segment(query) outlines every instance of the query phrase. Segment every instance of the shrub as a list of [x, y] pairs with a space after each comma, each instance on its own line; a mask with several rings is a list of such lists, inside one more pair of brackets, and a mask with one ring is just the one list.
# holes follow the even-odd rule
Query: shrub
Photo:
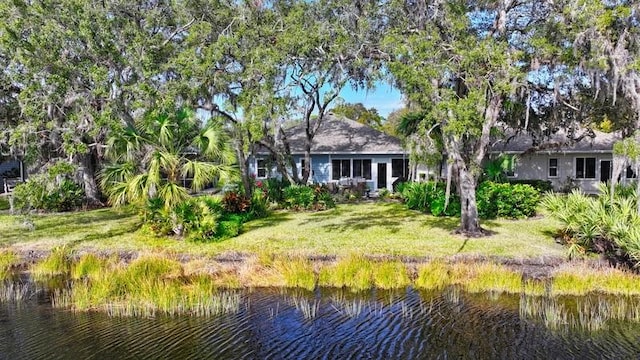
[[0, 211], [5, 210], [6, 210], [10, 209], [10, 205], [9, 200], [5, 197], [0, 197]]
[[285, 207], [289, 208], [298, 209], [309, 209], [314, 202], [315, 196], [314, 189], [308, 186], [300, 185], [292, 185], [284, 189], [283, 193], [284, 197], [284, 203]]
[[156, 235], [164, 235], [173, 234], [185, 237], [190, 240], [203, 240], [212, 239], [216, 237], [218, 222], [222, 209], [220, 201], [211, 197], [200, 197], [196, 198], [192, 198], [177, 205], [172, 209], [166, 209], [162, 200], [158, 198], [150, 199], [143, 210], [143, 220]]
[[404, 183], [399, 187], [402, 190], [401, 195], [405, 202], [408, 208], [421, 211], [426, 213], [430, 213], [436, 216], [446, 215], [447, 216], [455, 216], [460, 214], [461, 207], [459, 198], [455, 193], [453, 188], [450, 196], [449, 203], [446, 209], [444, 208], [446, 198], [445, 194], [447, 185], [442, 182], [436, 182], [430, 181], [428, 182], [412, 182]]
[[[529, 185], [520, 184], [496, 183], [487, 181], [480, 184], [476, 192], [476, 197], [479, 216], [486, 219], [499, 217], [512, 218], [521, 218], [535, 215], [535, 210], [540, 198], [539, 192]], [[402, 184], [402, 196], [407, 207], [437, 216], [460, 216], [461, 206], [459, 198], [453, 188], [447, 208], [445, 210], [445, 194], [446, 184], [442, 182], [433, 182], [411, 182]]]
[[240, 234], [244, 220], [243, 216], [236, 214], [227, 214], [221, 218], [218, 224], [216, 234], [216, 239], [221, 240], [238, 236]]
[[500, 217], [517, 219], [529, 217], [535, 215], [535, 211], [540, 198], [539, 192], [530, 185], [521, 184], [499, 183], [486, 181], [480, 184], [476, 192], [476, 197], [479, 216], [486, 219]]
[[284, 199], [284, 189], [291, 184], [286, 180], [282, 180], [274, 178], [270, 178], [263, 181], [256, 182], [256, 186], [264, 192], [268, 201], [278, 203], [283, 203]]
[[284, 207], [287, 208], [297, 210], [322, 210], [336, 207], [335, 206], [335, 202], [327, 186], [323, 185], [303, 186], [305, 185], [291, 185], [283, 190], [284, 202]]
[[546, 192], [554, 191], [553, 190], [553, 186], [551, 182], [552, 181], [544, 180], [516, 180], [514, 179], [507, 181], [511, 184], [516, 184], [529, 185], [536, 189], [537, 190], [542, 194]]
[[82, 205], [85, 197], [85, 193], [81, 186], [74, 182], [70, 178], [75, 170], [71, 165], [63, 162], [59, 162], [48, 169], [46, 173], [33, 176], [24, 183], [17, 185], [13, 190], [14, 205], [17, 210], [25, 212], [33, 209], [49, 211], [67, 211], [75, 209]]
[[260, 191], [259, 192], [257, 188], [252, 195], [250, 206], [249, 215], [250, 219], [262, 218], [267, 216], [269, 211], [268, 201], [267, 197], [264, 192]]
[[563, 224], [559, 232], [559, 237], [568, 247], [570, 256], [590, 251], [601, 253], [633, 266], [640, 266], [640, 216], [637, 211], [635, 194], [621, 190], [616, 192], [612, 203], [607, 188], [602, 186], [598, 197], [590, 197], [576, 190], [566, 196], [552, 193], [546, 195], [542, 202], [542, 207]]
[[249, 211], [251, 207], [251, 200], [235, 191], [231, 191], [224, 194], [222, 201], [222, 203], [226, 212], [239, 214], [240, 213], [245, 213]]

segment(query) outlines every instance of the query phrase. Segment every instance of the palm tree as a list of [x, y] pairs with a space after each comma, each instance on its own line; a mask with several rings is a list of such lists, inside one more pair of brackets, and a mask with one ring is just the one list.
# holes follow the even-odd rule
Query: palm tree
[[[235, 160], [226, 131], [213, 118], [203, 128], [191, 110], [179, 109], [173, 113], [155, 112], [143, 118], [133, 126], [127, 126], [109, 139], [106, 156], [113, 161], [101, 173], [101, 184], [111, 204], [116, 206], [129, 203], [142, 204], [152, 200], [163, 203], [166, 210], [172, 209], [189, 198], [189, 190], [197, 191], [220, 178], [230, 178], [236, 172], [233, 164]], [[186, 179], [190, 179], [190, 187], [186, 186]]]

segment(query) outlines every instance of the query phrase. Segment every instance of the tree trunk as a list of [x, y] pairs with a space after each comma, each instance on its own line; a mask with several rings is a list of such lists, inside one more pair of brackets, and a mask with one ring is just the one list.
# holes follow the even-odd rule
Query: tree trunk
[[302, 168], [302, 177], [301, 184], [306, 185], [308, 182], [309, 178], [311, 174], [311, 169], [310, 165], [311, 157], [311, 147], [309, 142], [305, 148], [305, 152], [304, 156], [305, 162], [303, 167]]
[[240, 172], [241, 180], [245, 196], [250, 197], [252, 196], [252, 190], [250, 175], [248, 167], [248, 162], [244, 153], [242, 143], [239, 141], [235, 141], [235, 150]]
[[100, 197], [100, 192], [96, 180], [96, 170], [93, 163], [94, 155], [93, 151], [89, 151], [87, 154], [79, 155], [78, 159], [79, 165], [78, 172], [81, 178], [81, 182], [83, 185], [87, 202], [88, 205], [93, 206], [101, 204]]
[[458, 187], [461, 201], [461, 225], [459, 231], [461, 233], [470, 236], [478, 236], [483, 235], [484, 232], [480, 226], [476, 200], [476, 195], [477, 177], [472, 172], [468, 170], [466, 166], [462, 165], [457, 168]]

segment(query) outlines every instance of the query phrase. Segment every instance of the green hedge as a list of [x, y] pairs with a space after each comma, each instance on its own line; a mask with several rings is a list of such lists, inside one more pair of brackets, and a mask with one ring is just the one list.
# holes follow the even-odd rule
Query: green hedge
[[436, 216], [459, 216], [461, 207], [459, 198], [455, 193], [455, 189], [453, 189], [446, 209], [444, 208], [445, 200], [445, 195], [446, 185], [442, 182], [436, 182], [431, 181], [427, 182], [409, 182], [401, 184], [398, 188], [408, 208], [421, 211], [426, 213], [430, 213]]
[[[537, 205], [540, 199], [540, 193], [530, 185], [521, 184], [497, 183], [487, 181], [480, 184], [476, 192], [476, 199], [480, 218], [489, 219], [498, 217], [509, 218], [521, 218], [534, 216]], [[442, 182], [411, 182], [400, 185], [401, 195], [408, 208], [439, 216], [459, 216], [461, 207], [459, 198], [453, 188], [448, 207], [444, 209], [446, 185]]]
[[335, 207], [335, 203], [331, 195], [326, 187], [321, 185], [306, 186], [302, 185], [291, 185], [283, 189], [283, 204], [285, 208], [297, 210], [322, 210]]
[[480, 218], [490, 219], [498, 217], [515, 219], [535, 216], [536, 208], [540, 200], [540, 193], [533, 186], [524, 184], [498, 183], [488, 181], [481, 183], [476, 191], [476, 199]]
[[544, 194], [544, 193], [553, 191], [553, 186], [551, 182], [552, 181], [544, 180], [509, 180], [508, 182], [511, 184], [518, 184], [529, 185], [536, 189], [540, 194]]

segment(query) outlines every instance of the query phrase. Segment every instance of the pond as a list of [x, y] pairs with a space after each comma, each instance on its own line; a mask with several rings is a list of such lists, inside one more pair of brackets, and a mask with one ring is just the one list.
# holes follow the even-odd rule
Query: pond
[[0, 359], [148, 359], [171, 358], [261, 359], [344, 358], [362, 359], [467, 358], [636, 358], [640, 352], [640, 304], [636, 298], [614, 298], [602, 296], [553, 298], [490, 294], [469, 294], [452, 287], [441, 291], [419, 291], [408, 288], [402, 291], [371, 291], [354, 293], [347, 290], [322, 288], [313, 292], [267, 288], [228, 292], [233, 303], [229, 311], [209, 316], [115, 316], [102, 312], [77, 312], [52, 308], [50, 293], [31, 283], [24, 291], [25, 299], [0, 303]]

